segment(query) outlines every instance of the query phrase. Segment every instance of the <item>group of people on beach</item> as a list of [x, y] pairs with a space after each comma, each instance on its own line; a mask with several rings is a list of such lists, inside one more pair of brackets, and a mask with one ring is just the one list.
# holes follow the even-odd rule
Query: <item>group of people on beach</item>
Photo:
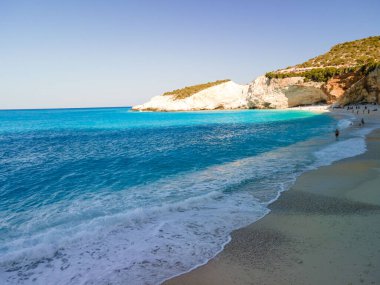
[[[369, 107], [367, 104], [363, 106], [357, 104], [355, 105], [349, 105], [346, 110], [352, 110], [352, 113], [355, 113], [355, 109], [358, 116], [360, 110], [361, 112], [362, 110], [362, 114], [368, 113], [369, 115], [371, 111]], [[375, 107], [371, 110], [374, 112], [377, 111], [377, 107]], [[373, 103], [372, 106], [377, 106], [377, 103]], [[361, 108], [362, 107], [364, 108]]]
[[[364, 113], [370, 114], [371, 111], [374, 112], [378, 111], [377, 110], [377, 103], [368, 103], [364, 105], [357, 104], [353, 105], [348, 105], [346, 108], [347, 111], [352, 110], [352, 113], [355, 113], [356, 110], [356, 114], [359, 115], [359, 111], [362, 111], [362, 114], [366, 114]], [[336, 139], [338, 139], [340, 134], [340, 132], [338, 128], [335, 131], [335, 135]], [[360, 123], [359, 121], [359, 126], [363, 126], [365, 123], [364, 118], [361, 118]], [[339, 108], [337, 109], [342, 109], [342, 107], [336, 107], [336, 106], [332, 109]], [[373, 106], [372, 111], [368, 105]]]

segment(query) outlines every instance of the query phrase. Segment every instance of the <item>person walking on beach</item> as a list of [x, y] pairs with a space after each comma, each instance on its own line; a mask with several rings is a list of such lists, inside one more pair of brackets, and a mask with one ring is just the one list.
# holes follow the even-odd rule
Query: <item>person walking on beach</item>
[[337, 140], [339, 136], [339, 131], [337, 128], [335, 131], [335, 136]]
[[361, 119], [361, 124], [364, 125], [365, 121], [364, 123], [364, 118]]

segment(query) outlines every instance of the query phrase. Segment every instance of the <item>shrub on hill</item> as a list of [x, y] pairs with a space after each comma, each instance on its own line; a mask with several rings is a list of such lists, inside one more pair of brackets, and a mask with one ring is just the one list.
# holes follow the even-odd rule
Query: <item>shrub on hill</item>
[[346, 65], [347, 66], [353, 66], [365, 64], [372, 61], [380, 61], [380, 35], [371, 37], [335, 45], [327, 53], [313, 58], [301, 64], [294, 66], [297, 68], [313, 67], [336, 66]]
[[272, 78], [283, 78], [300, 76], [305, 78], [306, 81], [310, 81], [325, 82], [334, 76], [352, 72], [358, 72], [366, 74], [380, 66], [380, 36], [375, 36], [350, 42], [339, 44], [332, 47], [330, 51], [324, 54], [311, 59], [301, 64], [286, 69], [267, 73], [265, 77]]
[[203, 90], [229, 81], [231, 80], [227, 79], [225, 80], [218, 80], [214, 82], [210, 82], [202, 84], [187, 87], [180, 89], [175, 90], [168, 92], [163, 93], [164, 96], [169, 95], [174, 95], [174, 100], [182, 99], [186, 98]]
[[299, 77], [304, 77], [305, 81], [326, 82], [334, 76], [352, 72], [359, 72], [364, 75], [366, 75], [370, 72], [377, 68], [380, 68], [380, 62], [371, 62], [360, 66], [337, 68], [336, 67], [316, 68], [312, 69], [301, 72], [289, 72], [283, 73], [269, 72], [264, 75], [268, 78], [278, 78]]

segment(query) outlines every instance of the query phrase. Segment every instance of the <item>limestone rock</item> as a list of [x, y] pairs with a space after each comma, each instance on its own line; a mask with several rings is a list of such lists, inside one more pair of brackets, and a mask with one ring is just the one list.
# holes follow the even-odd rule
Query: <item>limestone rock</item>
[[154, 97], [147, 103], [133, 107], [133, 110], [152, 111], [180, 111], [203, 110], [230, 109], [244, 109], [249, 108], [256, 109], [281, 109], [291, 107], [327, 102], [331, 104], [336, 102], [343, 105], [365, 101], [366, 102], [376, 102], [380, 104], [380, 69], [378, 68], [366, 75], [366, 76], [359, 72], [355, 72], [347, 73], [335, 76], [325, 83], [321, 82], [305, 81], [305, 77], [274, 78], [270, 79], [265, 76], [260, 76], [248, 85], [241, 85], [230, 81], [205, 89], [186, 98], [182, 99], [175, 99], [174, 95], [158, 96]]
[[141, 105], [134, 106], [132, 110], [149, 111], [181, 111], [204, 110], [229, 109], [247, 109], [247, 95], [248, 85], [241, 85], [229, 80], [228, 82], [224, 83], [205, 89], [186, 98], [182, 99], [175, 99], [174, 95], [157, 96], [153, 97], [149, 102]]
[[278, 109], [303, 105], [308, 105], [327, 101], [327, 96], [321, 88], [322, 83], [316, 82], [305, 82], [304, 77], [292, 77], [280, 79], [274, 78], [270, 79], [264, 76], [260, 76], [249, 85], [248, 92], [248, 108], [257, 108], [261, 109], [266, 108], [273, 108]]

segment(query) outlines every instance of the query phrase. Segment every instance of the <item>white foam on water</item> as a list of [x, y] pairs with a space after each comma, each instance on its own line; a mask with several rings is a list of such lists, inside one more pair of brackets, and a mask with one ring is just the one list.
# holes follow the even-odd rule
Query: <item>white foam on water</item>
[[317, 159], [317, 160], [313, 166], [314, 168], [317, 167], [329, 165], [337, 161], [347, 158], [356, 156], [364, 153], [367, 151], [365, 137], [375, 129], [379, 126], [372, 126], [370, 127], [364, 127], [357, 129], [352, 129], [351, 138], [339, 140], [313, 153]]
[[[3, 241], [0, 245], [0, 284], [7, 284], [141, 284], [156, 284], [165, 279], [204, 263], [217, 254], [230, 239], [230, 233], [259, 219], [269, 211], [267, 207], [268, 202], [277, 197], [278, 193], [307, 162], [303, 150], [293, 155], [293, 148], [289, 147], [252, 157], [212, 167], [202, 170], [165, 178], [151, 184], [127, 189], [125, 191], [87, 195], [75, 201], [65, 201], [35, 209], [30, 217], [30, 213], [2, 214], [6, 224], [8, 219], [19, 219], [27, 222], [20, 224], [19, 228], [11, 229], [14, 233], [13, 237]], [[242, 183], [249, 180], [253, 181], [245, 191], [238, 190]]]
[[154, 284], [178, 272], [183, 272], [196, 265], [205, 262], [221, 250], [224, 244], [229, 241], [229, 232], [246, 225], [266, 214], [268, 210], [257, 202], [250, 194], [242, 193], [230, 197], [217, 192], [211, 193], [162, 207], [156, 207], [145, 209], [138, 209], [125, 213], [95, 219], [87, 224], [82, 224], [66, 232], [62, 229], [54, 230], [34, 236], [32, 241], [28, 237], [20, 239], [14, 244], [8, 243], [8, 247], [19, 247], [19, 250], [2, 255], [0, 259], [0, 284], [118, 284]]
[[339, 141], [330, 145], [319, 151], [315, 152], [315, 154], [318, 160], [315, 166], [322, 166], [329, 165], [336, 161], [355, 156], [362, 154], [366, 151], [366, 146], [364, 138], [352, 138], [347, 140]]
[[[256, 156], [208, 168], [200, 171], [185, 173], [165, 178], [151, 184], [127, 189], [119, 192], [86, 194], [83, 198], [72, 201], [65, 201], [36, 209], [26, 222], [13, 229], [14, 235], [7, 239], [3, 238], [0, 247], [0, 284], [155, 284], [203, 264], [220, 252], [230, 239], [230, 233], [259, 219], [269, 212], [267, 205], [279, 197], [279, 193], [289, 188], [297, 176], [306, 170], [329, 164], [341, 159], [365, 152], [365, 137], [372, 129], [364, 128], [354, 131], [354, 137], [335, 141], [324, 147], [317, 143], [304, 142]], [[6, 219], [17, 219], [26, 220], [25, 213], [2, 213], [3, 225], [11, 224]]]
[[337, 128], [340, 130], [343, 130], [348, 128], [352, 126], [353, 125], [353, 121], [352, 118], [350, 119], [343, 119], [339, 120], [337, 124]]

